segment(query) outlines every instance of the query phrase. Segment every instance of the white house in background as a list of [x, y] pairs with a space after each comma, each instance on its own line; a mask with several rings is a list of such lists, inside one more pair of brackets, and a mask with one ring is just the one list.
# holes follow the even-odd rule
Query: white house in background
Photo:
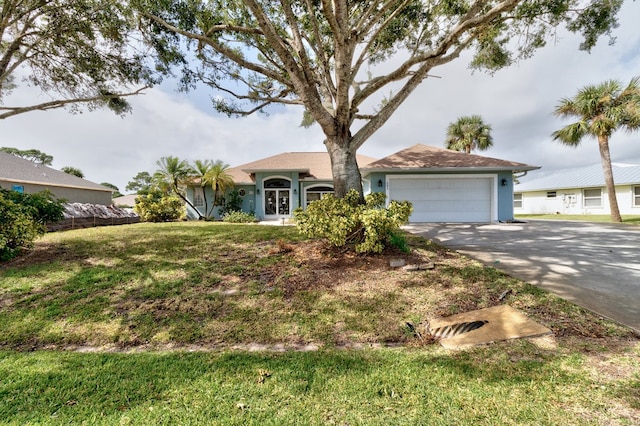
[[[514, 214], [610, 214], [609, 202], [601, 164], [595, 164], [591, 166], [557, 171], [538, 178], [523, 178], [521, 183], [514, 186]], [[640, 165], [615, 163], [612, 166], [618, 203], [621, 215], [640, 214]]]

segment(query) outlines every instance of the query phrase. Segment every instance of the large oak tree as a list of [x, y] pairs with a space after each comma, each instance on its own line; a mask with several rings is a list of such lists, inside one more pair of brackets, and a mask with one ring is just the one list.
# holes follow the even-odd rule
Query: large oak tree
[[438, 0], [207, 0], [136, 0], [150, 42], [156, 47], [162, 67], [180, 66], [183, 70], [182, 81], [185, 89], [204, 82], [215, 90], [215, 108], [226, 113], [243, 115], [265, 110], [272, 104], [299, 105], [305, 109], [305, 123], [316, 122], [324, 133], [326, 147], [330, 155], [336, 196], [343, 196], [350, 188], [362, 192], [361, 177], [356, 161], [356, 152], [392, 115], [434, 68], [455, 60], [466, 50], [474, 51], [471, 67], [494, 71], [530, 56], [562, 27], [582, 34], [585, 40], [580, 47], [587, 50], [594, 46], [598, 38], [616, 26], [616, 15], [623, 0]]
[[[77, 111], [82, 104], [90, 109], [105, 106], [120, 114], [130, 110], [125, 97], [140, 93], [153, 81], [151, 72], [145, 65], [145, 52], [139, 51], [142, 45], [137, 27], [137, 22], [128, 1], [120, 0], [0, 0], [0, 119], [38, 110], [42, 111], [64, 107]], [[29, 86], [37, 87], [50, 99], [43, 102], [37, 98], [22, 104], [6, 105], [7, 99], [12, 92]]]

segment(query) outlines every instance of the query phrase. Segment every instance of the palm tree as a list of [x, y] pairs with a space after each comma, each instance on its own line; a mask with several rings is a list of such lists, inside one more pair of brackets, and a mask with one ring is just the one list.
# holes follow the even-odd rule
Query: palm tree
[[555, 115], [563, 117], [577, 117], [578, 121], [552, 133], [553, 138], [568, 146], [579, 146], [582, 140], [586, 136], [594, 137], [598, 142], [601, 159], [611, 212], [611, 219], [614, 223], [622, 221], [617, 202], [609, 148], [609, 138], [617, 129], [622, 128], [630, 132], [640, 129], [640, 77], [633, 77], [628, 86], [623, 88], [620, 82], [615, 80], [609, 80], [597, 85], [586, 86], [578, 91], [576, 97], [562, 99], [555, 110]]
[[210, 185], [208, 178], [208, 176], [213, 166], [212, 160], [208, 159], [203, 161], [201, 160], [195, 160], [192, 168], [194, 172], [194, 177], [199, 179], [199, 185], [202, 189], [205, 211], [205, 215], [209, 216], [208, 215], [208, 211], [209, 211], [205, 188]]
[[163, 157], [158, 161], [156, 163], [159, 168], [154, 175], [154, 180], [158, 185], [167, 187], [174, 192], [187, 204], [195, 211], [199, 219], [202, 219], [203, 217], [194, 205], [184, 196], [179, 188], [179, 185], [188, 181], [194, 174], [193, 170], [186, 160], [181, 160], [176, 157], [170, 156], [168, 157]]
[[466, 152], [468, 154], [473, 150], [486, 150], [492, 146], [493, 142], [491, 134], [491, 126], [484, 123], [482, 117], [478, 115], [460, 117], [456, 122], [450, 124], [447, 129], [447, 137], [445, 143], [447, 149]]
[[211, 186], [214, 192], [214, 200], [213, 204], [215, 207], [216, 201], [220, 198], [220, 193], [224, 193], [228, 189], [234, 186], [233, 178], [227, 171], [230, 166], [219, 160], [216, 160], [209, 171], [206, 176], [206, 180]]

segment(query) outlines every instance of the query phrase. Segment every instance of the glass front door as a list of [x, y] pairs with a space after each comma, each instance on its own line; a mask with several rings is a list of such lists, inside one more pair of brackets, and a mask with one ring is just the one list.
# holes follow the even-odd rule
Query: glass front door
[[265, 198], [264, 202], [265, 206], [265, 216], [290, 216], [290, 189], [284, 189], [282, 190], [264, 190]]
[[289, 217], [291, 213], [291, 208], [290, 203], [291, 199], [291, 183], [289, 180], [281, 178], [273, 178], [264, 181], [264, 196], [265, 218], [270, 218], [272, 219], [284, 217]]

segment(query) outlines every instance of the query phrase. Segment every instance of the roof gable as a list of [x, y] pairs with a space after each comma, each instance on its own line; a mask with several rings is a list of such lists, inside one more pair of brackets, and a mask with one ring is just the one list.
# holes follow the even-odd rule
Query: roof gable
[[112, 192], [112, 189], [73, 175], [68, 174], [44, 165], [40, 164], [0, 151], [0, 179], [8, 182], [25, 183], [47, 186], [67, 187], [72, 188], [94, 190], [99, 191]]
[[448, 170], [458, 170], [462, 169], [471, 170], [516, 170], [521, 171], [538, 169], [539, 167], [526, 164], [459, 152], [421, 144], [418, 144], [366, 165], [363, 169], [370, 172], [376, 171], [411, 170], [429, 171]]
[[[228, 169], [227, 172], [233, 177], [235, 184], [248, 183], [254, 183], [251, 175], [260, 172], [272, 173], [297, 172], [304, 174], [306, 178], [318, 180], [332, 180], [331, 161], [328, 152], [287, 152]], [[357, 160], [360, 167], [367, 165], [374, 161], [374, 158], [357, 154]]]

